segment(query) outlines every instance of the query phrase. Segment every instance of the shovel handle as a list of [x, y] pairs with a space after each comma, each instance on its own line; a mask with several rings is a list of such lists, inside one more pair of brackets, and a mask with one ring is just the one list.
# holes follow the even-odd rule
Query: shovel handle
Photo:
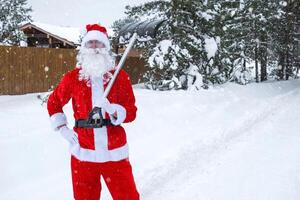
[[128, 55], [134, 43], [137, 38], [137, 33], [134, 33], [131, 38], [129, 43], [121, 58], [119, 63], [118, 64], [116, 68], [113, 76], [109, 82], [109, 83], [104, 92], [103, 96], [105, 99], [108, 95], [115, 80], [119, 72], [123, 66]]

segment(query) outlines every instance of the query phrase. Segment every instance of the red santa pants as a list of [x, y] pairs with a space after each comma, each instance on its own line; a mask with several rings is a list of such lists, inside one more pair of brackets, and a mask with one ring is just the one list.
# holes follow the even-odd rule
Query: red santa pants
[[86, 162], [80, 161], [73, 156], [72, 155], [71, 161], [72, 177], [74, 197], [77, 200], [99, 200], [100, 198], [101, 187], [100, 176], [102, 176], [114, 200], [139, 200], [139, 194], [136, 188], [134, 180], [130, 163], [127, 159], [119, 161], [113, 162], [98, 163]]

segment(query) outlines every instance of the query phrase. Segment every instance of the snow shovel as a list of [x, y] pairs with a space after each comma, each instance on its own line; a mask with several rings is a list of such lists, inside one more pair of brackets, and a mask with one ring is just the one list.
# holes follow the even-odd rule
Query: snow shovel
[[[159, 27], [165, 20], [159, 20], [153, 21], [147, 21], [131, 23], [125, 26], [120, 30], [119, 37], [124, 37], [125, 39], [131, 36], [128, 45], [123, 54], [117, 66], [116, 66], [114, 74], [110, 80], [105, 90], [103, 95], [103, 99], [107, 98], [110, 91], [119, 72], [123, 66], [128, 55], [130, 51], [138, 37], [143, 38], [142, 41], [145, 41], [145, 38], [150, 40], [156, 36], [157, 31]], [[104, 119], [100, 107], [94, 107], [90, 113], [87, 120], [77, 120], [75, 123], [75, 127], [88, 128], [100, 128], [108, 125], [112, 125], [109, 119]], [[99, 117], [96, 119], [92, 118], [96, 115]]]
[[160, 27], [165, 20], [150, 20], [146, 21], [130, 23], [124, 26], [120, 31], [119, 36], [119, 41], [122, 36], [125, 40], [129, 37], [128, 36], [132, 35], [129, 41], [128, 45], [121, 58], [117, 66], [113, 76], [105, 90], [103, 97], [105, 98], [107, 97], [114, 82], [120, 70], [123, 66], [128, 55], [128, 54], [133, 46], [134, 42], [138, 39], [142, 41], [147, 41], [153, 39], [151, 38], [155, 38], [159, 27]]

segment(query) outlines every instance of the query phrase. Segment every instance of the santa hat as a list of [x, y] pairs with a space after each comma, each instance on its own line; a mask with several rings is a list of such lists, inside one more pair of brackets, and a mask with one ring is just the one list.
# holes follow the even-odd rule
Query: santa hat
[[86, 31], [82, 40], [82, 44], [80, 45], [84, 46], [88, 41], [92, 40], [96, 40], [102, 42], [109, 51], [110, 49], [110, 43], [108, 37], [107, 31], [106, 28], [98, 24], [90, 24], [86, 25]]

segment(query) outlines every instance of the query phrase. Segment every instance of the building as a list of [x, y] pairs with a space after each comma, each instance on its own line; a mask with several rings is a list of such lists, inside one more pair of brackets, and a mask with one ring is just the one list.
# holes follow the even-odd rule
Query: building
[[66, 27], [56, 26], [42, 23], [34, 22], [30, 22], [32, 23], [27, 23], [21, 26], [20, 28], [24, 33], [26, 35], [27, 41], [27, 46], [32, 47], [56, 48], [68, 48], [70, 49], [75, 48], [80, 45], [80, 29], [78, 28], [70, 27]]

